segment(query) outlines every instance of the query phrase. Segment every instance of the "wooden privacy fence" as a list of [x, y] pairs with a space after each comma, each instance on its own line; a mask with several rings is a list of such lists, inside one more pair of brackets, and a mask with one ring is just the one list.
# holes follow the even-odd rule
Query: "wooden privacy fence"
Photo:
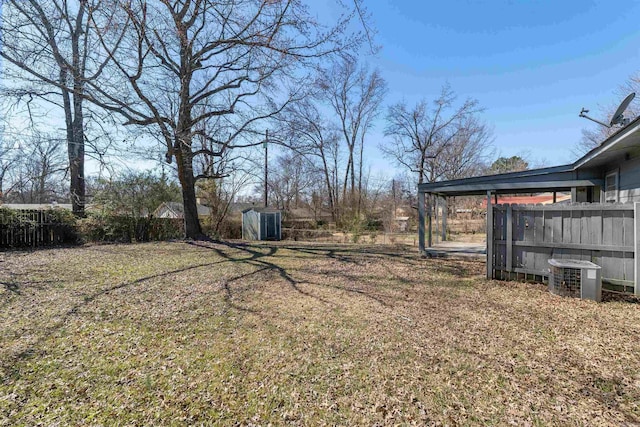
[[604, 204], [583, 203], [577, 204], [533, 205], [493, 205], [491, 220], [494, 226], [488, 229], [487, 241], [493, 243], [488, 246], [488, 260], [491, 264], [491, 274], [493, 278], [508, 279], [531, 276], [536, 280], [548, 276], [549, 258], [587, 260], [601, 266], [602, 280], [616, 288], [628, 291], [639, 290], [635, 285], [636, 268], [635, 249], [637, 244], [636, 233], [640, 228], [636, 223], [639, 219], [637, 213], [639, 204]]
[[71, 225], [62, 220], [60, 212], [53, 210], [16, 210], [0, 209], [0, 248], [38, 247], [43, 246], [48, 246], [67, 243], [75, 237], [75, 233]]

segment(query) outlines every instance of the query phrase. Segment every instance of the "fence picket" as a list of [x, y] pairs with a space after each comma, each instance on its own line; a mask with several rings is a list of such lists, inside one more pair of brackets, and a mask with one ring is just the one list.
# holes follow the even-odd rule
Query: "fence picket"
[[[603, 281], [628, 288], [634, 286], [636, 270], [635, 248], [636, 236], [634, 206], [630, 204], [604, 205], [587, 204], [537, 206], [527, 205], [512, 206], [512, 215], [508, 214], [509, 210], [494, 207], [495, 227], [493, 246], [497, 253], [493, 263], [495, 277], [513, 277], [513, 273], [530, 272], [544, 276], [548, 276], [548, 258], [558, 258], [579, 259], [591, 261], [601, 266]], [[513, 244], [513, 252], [508, 250]]]

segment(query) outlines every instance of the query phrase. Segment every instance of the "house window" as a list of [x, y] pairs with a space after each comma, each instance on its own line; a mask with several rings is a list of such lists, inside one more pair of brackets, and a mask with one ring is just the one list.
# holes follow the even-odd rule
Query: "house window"
[[619, 174], [617, 170], [607, 174], [605, 180], [605, 202], [610, 203], [617, 203], [618, 201], [619, 178]]

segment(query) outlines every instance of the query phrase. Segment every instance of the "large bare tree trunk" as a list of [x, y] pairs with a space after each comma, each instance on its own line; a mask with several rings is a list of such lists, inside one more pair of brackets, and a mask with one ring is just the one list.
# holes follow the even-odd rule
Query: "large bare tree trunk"
[[184, 216], [185, 237], [195, 239], [201, 239], [203, 235], [198, 215], [195, 187], [195, 179], [193, 171], [193, 158], [190, 146], [183, 142], [175, 152], [178, 171], [178, 177], [182, 189]]
[[68, 142], [69, 163], [70, 171], [70, 191], [73, 211], [74, 215], [81, 217], [85, 216], [85, 178], [84, 169], [85, 161], [84, 124], [82, 98], [78, 95], [74, 95], [74, 118], [72, 128], [73, 140]]
[[[84, 123], [80, 82], [74, 85], [75, 93], [71, 94], [68, 90], [62, 88], [63, 105], [65, 116], [67, 139], [67, 148], [69, 163], [70, 185], [70, 196], [74, 215], [81, 217], [85, 215], [85, 204], [84, 151]], [[61, 84], [67, 80], [67, 72], [63, 68], [60, 73]]]

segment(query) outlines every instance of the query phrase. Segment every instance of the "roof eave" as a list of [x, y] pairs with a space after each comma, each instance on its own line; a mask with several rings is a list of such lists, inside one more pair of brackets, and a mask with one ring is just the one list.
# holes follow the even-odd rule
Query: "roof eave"
[[635, 119], [635, 120], [606, 139], [597, 147], [591, 150], [575, 162], [572, 164], [574, 170], [583, 167], [600, 155], [614, 147], [621, 141], [628, 137], [632, 134], [640, 130], [640, 116]]
[[489, 191], [495, 194], [508, 194], [516, 192], [523, 192], [534, 193], [548, 191], [567, 191], [574, 187], [585, 187], [602, 186], [604, 182], [600, 179], [581, 179], [579, 180], [566, 180], [542, 182], [523, 182], [519, 183], [503, 182], [499, 182], [491, 184], [467, 184], [455, 186], [449, 186], [441, 188], [435, 188], [426, 192], [446, 196], [483, 195]]

